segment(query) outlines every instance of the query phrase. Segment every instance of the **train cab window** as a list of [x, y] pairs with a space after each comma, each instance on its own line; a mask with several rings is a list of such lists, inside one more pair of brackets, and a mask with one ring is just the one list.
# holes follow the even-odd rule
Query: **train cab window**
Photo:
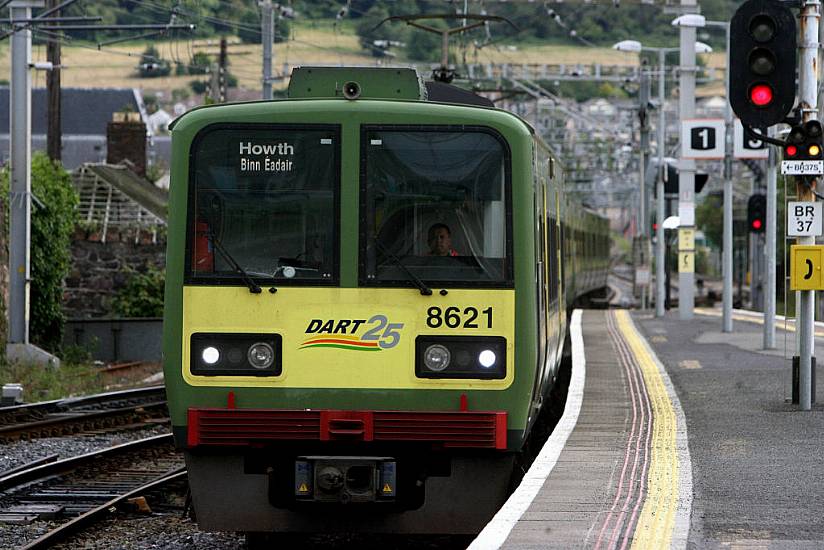
[[208, 128], [196, 138], [190, 157], [192, 163], [190, 189], [187, 252], [187, 278], [189, 282], [244, 285], [249, 277], [262, 284], [333, 284], [337, 279], [338, 252], [339, 134], [337, 127], [321, 126], [225, 125]]
[[509, 151], [502, 138], [492, 130], [418, 126], [413, 129], [397, 127], [367, 127], [363, 129], [361, 197], [361, 284], [385, 284], [391, 286], [411, 286], [415, 278], [430, 284], [512, 286], [510, 224]]

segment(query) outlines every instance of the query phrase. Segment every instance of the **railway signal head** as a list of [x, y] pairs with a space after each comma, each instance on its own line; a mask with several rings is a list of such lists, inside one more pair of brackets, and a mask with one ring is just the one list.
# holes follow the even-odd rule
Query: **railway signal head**
[[796, 20], [790, 9], [776, 0], [747, 0], [736, 11], [730, 23], [730, 47], [728, 53], [729, 87], [729, 100], [733, 110], [745, 125], [760, 128], [764, 128], [781, 122], [793, 107], [796, 94]]
[[755, 194], [749, 197], [747, 213], [748, 225], [748, 231], [756, 233], [763, 233], [765, 229], [766, 217], [766, 196], [762, 194]]
[[784, 160], [822, 160], [824, 147], [822, 126], [820, 122], [816, 120], [812, 120], [792, 127], [786, 139], [784, 149]]

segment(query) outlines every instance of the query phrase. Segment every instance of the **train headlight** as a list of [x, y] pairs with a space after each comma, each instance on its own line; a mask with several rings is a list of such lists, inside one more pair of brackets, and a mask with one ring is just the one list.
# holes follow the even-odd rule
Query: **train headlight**
[[277, 334], [208, 333], [196, 333], [191, 335], [190, 346], [190, 369], [192, 374], [203, 376], [279, 376], [282, 371], [282, 337]]
[[489, 368], [494, 367], [497, 359], [495, 352], [489, 349], [484, 349], [478, 356], [478, 361], [482, 367]]
[[220, 354], [218, 349], [213, 346], [209, 346], [204, 348], [201, 355], [204, 363], [208, 365], [213, 365], [217, 363], [220, 358]]
[[451, 359], [451, 354], [447, 348], [439, 344], [435, 344], [427, 347], [424, 353], [423, 361], [427, 369], [434, 372], [440, 372], [448, 367]]
[[264, 342], [258, 342], [249, 347], [247, 355], [249, 362], [252, 366], [258, 369], [265, 369], [270, 367], [274, 361], [274, 351], [271, 345]]
[[421, 378], [489, 379], [503, 379], [506, 375], [506, 340], [502, 337], [460, 336], [422, 336], [416, 338], [416, 377]]

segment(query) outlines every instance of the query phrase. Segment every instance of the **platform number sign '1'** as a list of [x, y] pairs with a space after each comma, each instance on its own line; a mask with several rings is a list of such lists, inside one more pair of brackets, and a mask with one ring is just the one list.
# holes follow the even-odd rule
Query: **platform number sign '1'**
[[723, 119], [685, 119], [682, 124], [682, 146], [684, 150], [683, 158], [706, 159], [719, 159], [724, 157], [725, 128]]

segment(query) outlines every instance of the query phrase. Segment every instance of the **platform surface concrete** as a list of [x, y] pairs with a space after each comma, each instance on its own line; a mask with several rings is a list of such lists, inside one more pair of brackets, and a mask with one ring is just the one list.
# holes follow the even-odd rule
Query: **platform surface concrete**
[[575, 548], [590, 546], [597, 536], [597, 527], [613, 503], [619, 471], [624, 459], [631, 409], [628, 386], [624, 370], [615, 358], [615, 350], [608, 334], [605, 311], [584, 311], [582, 329], [586, 358], [586, 377], [584, 395], [577, 423], [548, 478], [528, 509], [513, 528], [502, 547], [520, 549]]
[[[817, 374], [817, 402], [811, 411], [800, 411], [798, 406], [784, 401], [790, 396], [791, 362], [795, 334], [778, 330], [776, 340], [779, 350], [762, 350], [762, 326], [751, 323], [736, 321], [733, 334], [721, 333], [721, 318], [698, 314], [690, 321], [680, 321], [676, 310], [660, 320], [639, 311], [632, 316], [664, 365], [675, 388], [685, 414], [693, 473], [693, 502], [688, 548], [824, 548], [824, 383], [821, 369]], [[817, 359], [820, 365], [824, 360], [824, 346], [817, 338]]]

